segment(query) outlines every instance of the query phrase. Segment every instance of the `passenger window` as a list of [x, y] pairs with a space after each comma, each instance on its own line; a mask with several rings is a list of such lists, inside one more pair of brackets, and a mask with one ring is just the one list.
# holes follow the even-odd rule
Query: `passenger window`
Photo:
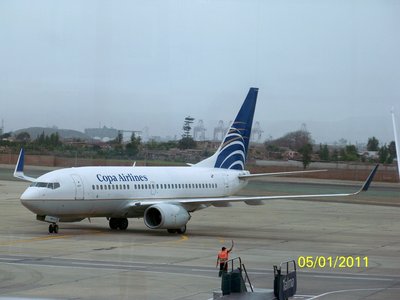
[[127, 185], [127, 189], [129, 190], [130, 189], [130, 185]]
[[168, 184], [168, 189], [170, 189], [170, 184]]
[[107, 190], [107, 185], [104, 185], [104, 189]]
[[100, 189], [103, 190], [103, 185], [100, 185]]
[[95, 190], [95, 185], [92, 185], [92, 190]]
[[121, 183], [119, 187], [120, 187], [121, 190], [122, 188], [122, 184]]
[[126, 185], [124, 183], [123, 188], [124, 189], [126, 189]]

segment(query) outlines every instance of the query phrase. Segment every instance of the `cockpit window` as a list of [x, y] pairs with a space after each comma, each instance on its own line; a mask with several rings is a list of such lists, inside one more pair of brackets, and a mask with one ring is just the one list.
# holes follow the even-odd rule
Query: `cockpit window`
[[47, 188], [52, 189], [56, 189], [60, 187], [60, 183], [56, 182], [55, 183], [39, 182], [34, 182], [29, 186], [32, 187]]

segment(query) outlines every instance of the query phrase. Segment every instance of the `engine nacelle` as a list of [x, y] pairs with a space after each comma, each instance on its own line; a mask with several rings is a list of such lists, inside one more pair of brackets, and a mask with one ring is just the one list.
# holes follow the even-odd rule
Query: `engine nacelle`
[[178, 229], [186, 225], [190, 218], [189, 214], [182, 206], [172, 204], [162, 203], [153, 205], [147, 208], [144, 213], [144, 221], [145, 225], [151, 229]]

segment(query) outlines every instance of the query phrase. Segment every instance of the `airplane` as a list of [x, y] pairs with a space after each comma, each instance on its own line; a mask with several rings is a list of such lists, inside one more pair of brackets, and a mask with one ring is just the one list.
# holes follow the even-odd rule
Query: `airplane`
[[107, 218], [111, 230], [126, 230], [128, 226], [128, 218], [143, 218], [146, 226], [151, 229], [165, 229], [170, 233], [185, 234], [191, 213], [210, 206], [227, 207], [233, 202], [244, 202], [249, 205], [260, 205], [263, 200], [278, 199], [294, 199], [324, 197], [342, 197], [353, 196], [363, 191], [367, 191], [378, 167], [374, 168], [360, 189], [351, 193], [300, 195], [258, 196], [232, 196], [247, 185], [249, 179], [265, 176], [284, 175], [312, 171], [304, 171], [252, 174], [245, 169], [246, 159], [248, 152], [251, 130], [258, 92], [258, 88], [250, 88], [248, 93], [237, 115], [216, 152], [210, 157], [190, 166], [172, 167], [109, 166], [65, 168], [49, 172], [37, 178], [24, 175], [24, 148], [21, 149], [14, 173], [15, 177], [32, 182], [20, 198], [21, 204], [37, 215], [37, 220], [49, 223], [48, 233], [59, 233], [59, 222], [74, 222], [99, 217]]

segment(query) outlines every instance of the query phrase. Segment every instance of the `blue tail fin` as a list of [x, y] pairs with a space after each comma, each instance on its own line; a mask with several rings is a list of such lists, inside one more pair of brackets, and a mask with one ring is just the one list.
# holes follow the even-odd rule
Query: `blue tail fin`
[[201, 167], [210, 167], [228, 169], [244, 170], [250, 139], [251, 131], [255, 109], [258, 92], [258, 88], [250, 88], [246, 98], [234, 121], [230, 127], [217, 152], [211, 157], [195, 165]]

